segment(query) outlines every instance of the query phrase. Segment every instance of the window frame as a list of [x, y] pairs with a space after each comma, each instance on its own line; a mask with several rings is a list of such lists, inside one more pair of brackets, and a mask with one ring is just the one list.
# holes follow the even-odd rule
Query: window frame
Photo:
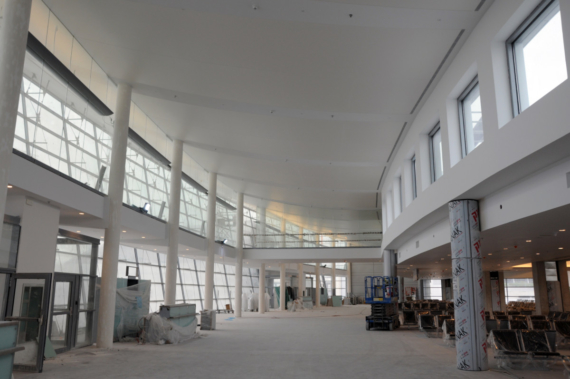
[[465, 127], [465, 111], [464, 102], [465, 100], [479, 84], [478, 74], [474, 78], [465, 89], [458, 98], [459, 118], [460, 134], [461, 138], [462, 158], [466, 157], [469, 153], [467, 147], [467, 143]]
[[429, 143], [430, 163], [431, 179], [431, 183], [434, 183], [437, 179], [435, 176], [435, 158], [434, 153], [433, 138], [435, 134], [439, 131], [441, 131], [441, 123], [439, 120], [434, 127], [430, 132], [428, 136], [429, 136]]
[[519, 69], [517, 64], [516, 51], [515, 45], [519, 39], [527, 37], [533, 34], [537, 34], [548, 21], [552, 18], [548, 16], [550, 11], [554, 8], [559, 8], [559, 0], [543, 0], [517, 28], [506, 42], [511, 92], [511, 99], [513, 111], [513, 118], [523, 112], [521, 98]]
[[416, 162], [416, 155], [413, 155], [411, 159], [411, 163], [412, 183], [412, 196], [413, 200], [417, 198], [417, 181]]

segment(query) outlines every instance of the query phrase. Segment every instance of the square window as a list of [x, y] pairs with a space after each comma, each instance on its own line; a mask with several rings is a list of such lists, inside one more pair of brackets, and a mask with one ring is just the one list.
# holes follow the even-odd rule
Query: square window
[[561, 18], [558, 0], [545, 0], [540, 4], [507, 41], [513, 103], [513, 109], [515, 116], [522, 112], [567, 79], [567, 72]]

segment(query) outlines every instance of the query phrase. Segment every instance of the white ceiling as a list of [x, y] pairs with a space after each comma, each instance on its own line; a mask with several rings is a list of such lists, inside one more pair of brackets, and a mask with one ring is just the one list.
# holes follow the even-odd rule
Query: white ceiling
[[187, 153], [207, 170], [218, 172], [222, 181], [236, 191], [245, 191], [249, 202], [269, 204], [277, 202], [316, 209], [354, 210], [353, 219], [370, 219], [377, 209], [376, 199], [378, 183], [404, 124], [413, 120], [412, 113], [433, 76], [444, 72], [446, 65], [438, 72], [438, 68], [454, 43], [458, 41], [451, 58], [493, 0], [487, 0], [477, 12], [482, 0], [348, 0], [344, 1], [276, 0], [44, 0], [47, 4], [108, 74], [117, 82], [128, 82], [134, 86], [134, 100], [170, 137], [184, 139]]
[[[483, 270], [488, 271], [495, 271], [513, 270], [514, 266], [540, 261], [570, 260], [570, 206], [564, 206], [508, 223], [482, 232]], [[438, 272], [445, 271], [450, 275], [451, 265], [451, 248], [449, 243], [441, 246], [407, 260], [397, 266], [400, 271], [407, 273], [416, 268], [428, 271]]]

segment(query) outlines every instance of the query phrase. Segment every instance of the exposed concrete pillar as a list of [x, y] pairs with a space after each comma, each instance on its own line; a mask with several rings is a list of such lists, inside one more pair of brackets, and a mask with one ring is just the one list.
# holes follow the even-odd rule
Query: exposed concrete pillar
[[286, 264], [282, 263], [280, 265], [280, 310], [285, 312], [286, 308]]
[[331, 296], [336, 296], [336, 263], [334, 262], [332, 262], [331, 275]]
[[236, 307], [235, 312], [237, 318], [242, 317], [242, 286], [243, 264], [243, 243], [244, 197], [244, 193], [238, 193], [237, 208], [237, 226], [236, 261], [235, 290], [235, 301]]
[[454, 293], [456, 329], [457, 338], [456, 343], [457, 368], [466, 371], [483, 371], [488, 370], [488, 361], [486, 343], [486, 324], [483, 316], [485, 308], [485, 293], [482, 266], [482, 261], [480, 237], [480, 223], [478, 202], [474, 200], [460, 200], [449, 203], [449, 214], [451, 234], [451, 247], [453, 271], [457, 285], [460, 290]]
[[399, 302], [404, 302], [405, 300], [405, 295], [404, 278], [405, 277], [401, 276], [399, 277], [398, 278], [398, 294]]
[[305, 286], [305, 275], [303, 271], [304, 264], [300, 263], [298, 265], [298, 298], [302, 298], [304, 296]]
[[315, 268], [315, 274], [316, 278], [315, 283], [316, 291], [315, 302], [317, 307], [320, 306], [321, 285], [320, 282], [321, 282], [320, 273], [320, 263], [317, 262]]
[[0, 33], [0, 46], [2, 50], [0, 57], [0, 215], [3, 219], [5, 212], [5, 204], [7, 195], [8, 177], [16, 127], [17, 113], [21, 87], [31, 9], [32, 0], [5, 0], [3, 9], [2, 26]]
[[348, 262], [346, 267], [347, 275], [347, 294], [349, 297], [351, 293], [352, 295], [352, 266], [350, 262]]
[[550, 309], [549, 307], [546, 276], [545, 265], [545, 261], [539, 262], [532, 262], [532, 268], [533, 284], [535, 296], [535, 304], [536, 308], [535, 313], [537, 315], [548, 315]]
[[115, 307], [118, 265], [121, 231], [121, 217], [128, 135], [132, 88], [126, 84], [119, 84], [116, 102], [115, 123], [114, 127], [108, 190], [109, 211], [107, 228], [105, 230], [105, 238], [102, 268], [97, 335], [97, 344], [99, 348], [111, 348], [113, 343], [113, 334], [115, 315]]
[[182, 161], [183, 153], [183, 142], [175, 139], [173, 149], [173, 158], [171, 166], [171, 177], [169, 201], [168, 234], [168, 250], [166, 259], [165, 298], [165, 305], [176, 305], [176, 283], [178, 256], [179, 240], [179, 229], [180, 209], [181, 187]]
[[491, 276], [489, 271], [484, 271], [485, 293], [485, 310], [491, 312], [492, 315], [493, 309], [493, 299], [491, 281]]
[[214, 271], [214, 264], [216, 247], [215, 242], [216, 201], [217, 193], [217, 173], [210, 172], [209, 177], [208, 199], [207, 214], [207, 231], [206, 235], [208, 248], [206, 261], [205, 274], [205, 293], [204, 297], [205, 299], [204, 306], [206, 310], [213, 310]]
[[564, 312], [570, 312], [570, 289], [569, 285], [568, 274], [567, 261], [565, 260], [563, 261], [557, 261], [557, 269], [561, 292], [562, 304]]
[[417, 299], [420, 300], [424, 300], [424, 284], [422, 279], [419, 279], [418, 282], [417, 295]]
[[262, 263], [259, 272], [259, 305], [258, 309], [260, 314], [264, 314], [265, 312], [265, 286], [266, 282], [265, 277], [265, 263]]

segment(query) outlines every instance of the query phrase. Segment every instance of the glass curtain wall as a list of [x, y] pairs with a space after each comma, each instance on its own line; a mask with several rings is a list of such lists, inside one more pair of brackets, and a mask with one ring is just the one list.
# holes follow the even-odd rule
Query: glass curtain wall
[[441, 279], [435, 279], [431, 280], [423, 280], [424, 292], [424, 299], [428, 300], [432, 299], [433, 300], [442, 300], [442, 283]]

